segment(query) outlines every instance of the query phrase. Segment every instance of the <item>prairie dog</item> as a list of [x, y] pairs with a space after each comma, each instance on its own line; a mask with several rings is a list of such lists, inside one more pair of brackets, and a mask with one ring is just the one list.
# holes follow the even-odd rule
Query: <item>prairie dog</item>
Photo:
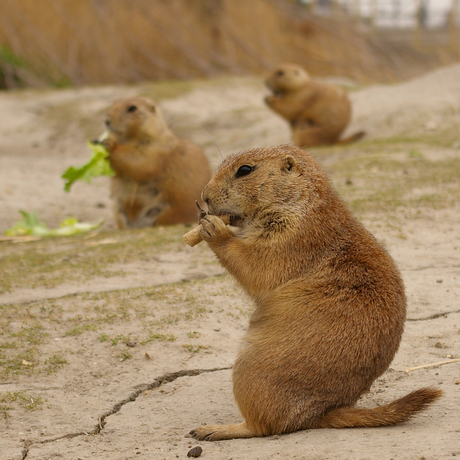
[[360, 132], [339, 141], [340, 136], [349, 123], [351, 116], [351, 104], [346, 93], [342, 88], [332, 85], [319, 83], [312, 80], [309, 74], [300, 66], [293, 64], [284, 64], [273, 71], [266, 81], [267, 86], [273, 94], [265, 98], [266, 104], [273, 110], [289, 122], [292, 132], [292, 139], [295, 145], [304, 148], [313, 146], [339, 143], [344, 144], [355, 141], [364, 136], [365, 132]]
[[111, 181], [111, 189], [114, 202], [114, 213], [119, 228], [134, 228], [196, 222], [198, 215], [195, 201], [200, 199], [201, 191], [211, 176], [211, 171], [208, 160], [201, 149], [190, 141], [177, 138], [167, 126], [157, 105], [149, 98], [133, 97], [115, 101], [107, 114], [106, 125], [109, 131], [109, 137], [103, 141], [110, 153], [109, 157], [110, 163], [116, 174]]
[[[201, 195], [210, 212], [201, 219], [201, 234], [221, 263], [240, 284], [255, 303], [255, 309], [233, 369], [234, 396], [244, 420], [240, 425], [202, 425], [190, 433], [197, 439], [213, 440], [272, 435], [313, 428], [368, 427], [392, 425], [404, 422], [442, 395], [439, 389], [422, 388], [386, 405], [371, 409], [353, 408], [358, 399], [388, 367], [398, 349], [403, 331], [406, 309], [404, 286], [396, 265], [385, 250], [351, 213], [331, 185], [320, 165], [305, 151], [292, 145], [249, 150], [226, 157]], [[218, 216], [229, 215], [230, 226], [225, 225]]]

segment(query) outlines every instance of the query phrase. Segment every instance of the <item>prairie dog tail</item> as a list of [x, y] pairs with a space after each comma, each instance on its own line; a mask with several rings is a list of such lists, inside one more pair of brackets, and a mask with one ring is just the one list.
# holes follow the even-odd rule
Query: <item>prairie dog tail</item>
[[365, 136], [366, 132], [364, 131], [360, 131], [343, 139], [340, 139], [337, 143], [338, 145], [342, 145], [347, 144], [358, 141], [359, 140]]
[[373, 427], [386, 426], [398, 424], [406, 421], [418, 412], [423, 410], [429, 405], [442, 396], [443, 391], [433, 388], [423, 388], [412, 392], [407, 395], [388, 404], [378, 407], [370, 409], [364, 408], [346, 407], [330, 410], [319, 422], [319, 428], [341, 428], [364, 427]]

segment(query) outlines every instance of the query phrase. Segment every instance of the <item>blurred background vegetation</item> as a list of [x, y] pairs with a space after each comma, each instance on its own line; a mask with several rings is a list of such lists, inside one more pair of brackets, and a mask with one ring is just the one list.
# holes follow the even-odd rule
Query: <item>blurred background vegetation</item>
[[0, 89], [9, 89], [21, 87], [66, 86], [131, 83], [152, 80], [201, 78], [232, 74], [260, 74], [283, 62], [297, 62], [316, 76], [334, 76], [351, 79], [359, 83], [400, 81], [460, 60], [458, 29], [458, 0], [53, 0], [0, 0]]

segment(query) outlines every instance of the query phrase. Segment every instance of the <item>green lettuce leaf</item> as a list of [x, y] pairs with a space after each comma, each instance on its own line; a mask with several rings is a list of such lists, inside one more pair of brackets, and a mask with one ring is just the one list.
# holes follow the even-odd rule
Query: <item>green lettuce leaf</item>
[[23, 220], [15, 223], [11, 228], [7, 229], [4, 233], [8, 236], [22, 236], [27, 235], [40, 236], [44, 236], [48, 234], [49, 230], [46, 225], [40, 222], [37, 214], [34, 210], [30, 213], [20, 210], [21, 215], [23, 216]]
[[72, 167], [68, 168], [61, 177], [65, 180], [64, 191], [69, 192], [72, 185], [75, 181], [80, 180], [91, 184], [91, 178], [104, 175], [109, 176], [114, 176], [115, 173], [111, 167], [108, 159], [109, 153], [105, 147], [101, 144], [88, 142], [88, 146], [93, 151], [89, 161], [85, 164], [78, 168]]
[[61, 223], [59, 228], [55, 229], [49, 229], [46, 224], [40, 223], [37, 213], [33, 211], [29, 213], [21, 210], [20, 212], [23, 217], [22, 221], [17, 222], [10, 228], [5, 231], [5, 235], [10, 236], [36, 236], [40, 237], [51, 236], [69, 236], [90, 231], [95, 229], [102, 225], [102, 221], [97, 223], [84, 223], [80, 222], [74, 217], [66, 219]]
[[99, 227], [102, 223], [102, 221], [97, 223], [93, 223], [79, 222], [76, 218], [72, 217], [65, 220], [61, 223], [59, 228], [51, 231], [51, 234], [57, 236], [68, 236], [87, 232], [95, 229]]

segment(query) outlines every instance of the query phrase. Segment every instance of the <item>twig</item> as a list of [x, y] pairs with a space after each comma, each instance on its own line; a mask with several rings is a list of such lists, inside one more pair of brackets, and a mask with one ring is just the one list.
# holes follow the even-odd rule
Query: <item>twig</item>
[[406, 371], [407, 373], [412, 371], [424, 368], [432, 367], [442, 365], [451, 363], [460, 362], [460, 359], [451, 359], [451, 360], [433, 363], [423, 365], [410, 368], [406, 369]]

